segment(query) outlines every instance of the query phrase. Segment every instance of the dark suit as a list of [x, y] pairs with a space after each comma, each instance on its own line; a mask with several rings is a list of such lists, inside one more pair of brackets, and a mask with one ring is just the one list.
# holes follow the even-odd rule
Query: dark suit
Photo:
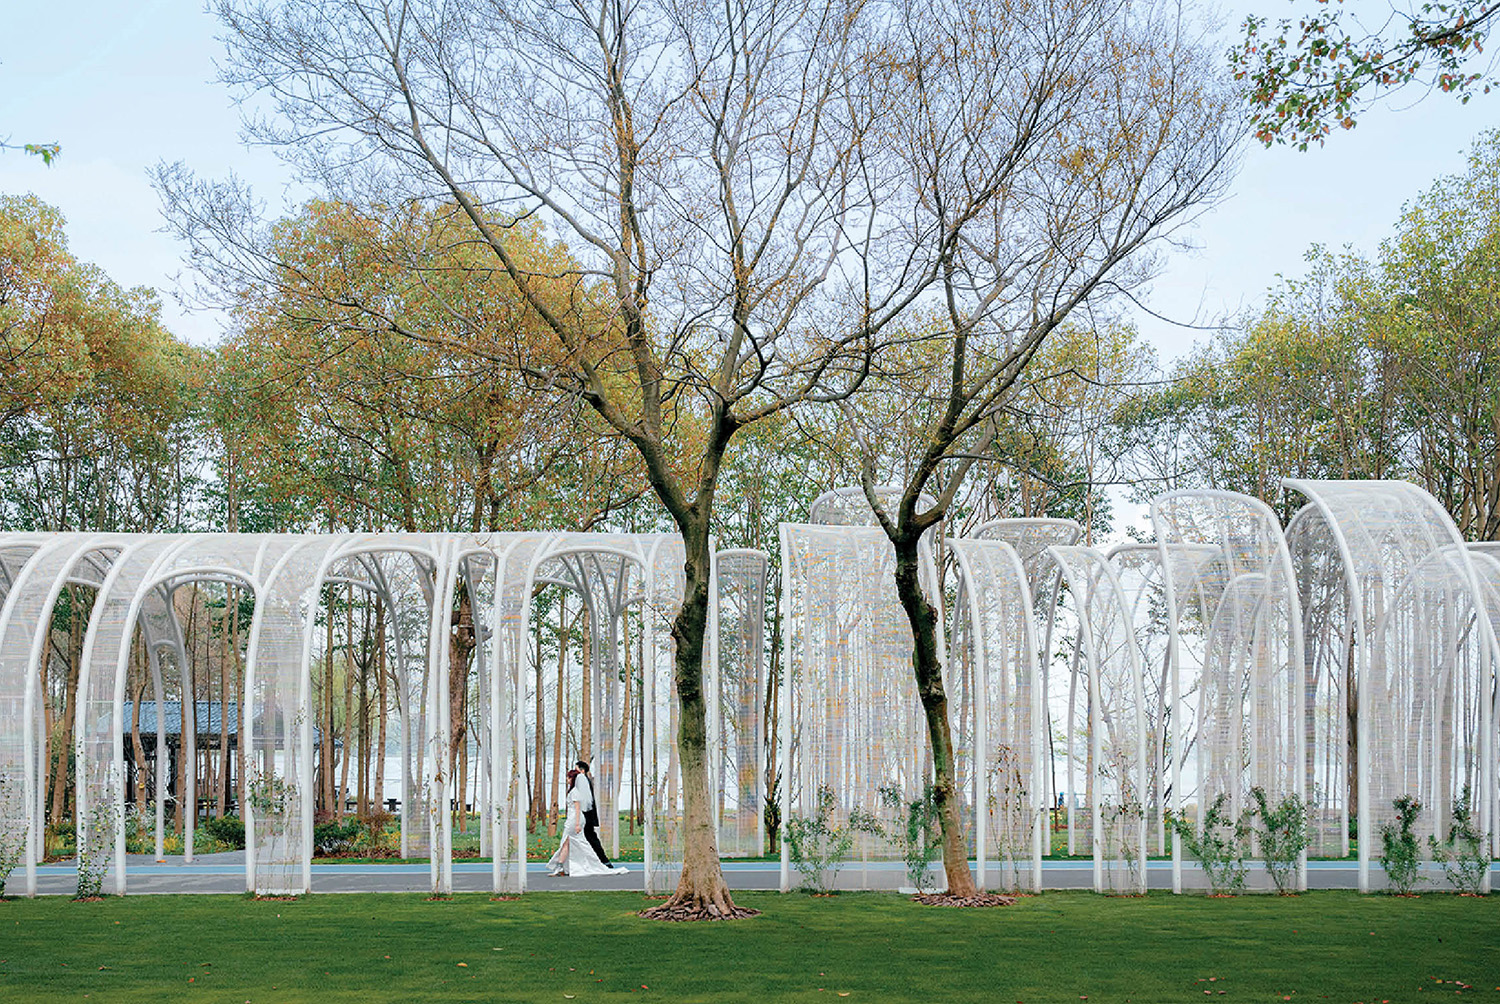
[[591, 777], [585, 773], [584, 777], [588, 778], [591, 804], [583, 813], [584, 823], [584, 835], [587, 841], [601, 862], [607, 867], [612, 867], [611, 863], [603, 848], [598, 835], [599, 818], [597, 808], [597, 797], [595, 793]]

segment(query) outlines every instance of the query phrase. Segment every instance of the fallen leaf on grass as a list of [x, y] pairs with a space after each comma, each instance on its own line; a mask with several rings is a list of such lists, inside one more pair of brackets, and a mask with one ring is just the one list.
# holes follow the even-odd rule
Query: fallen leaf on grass
[[467, 967], [468, 964], [464, 962], [460, 962], [456, 964], [459, 967]]

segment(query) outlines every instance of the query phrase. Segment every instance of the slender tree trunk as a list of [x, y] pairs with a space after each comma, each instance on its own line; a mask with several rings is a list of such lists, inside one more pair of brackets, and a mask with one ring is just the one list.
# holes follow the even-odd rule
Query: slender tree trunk
[[385, 803], [384, 787], [387, 734], [388, 698], [385, 611], [383, 600], [377, 599], [375, 607], [375, 659], [377, 671], [377, 705], [378, 709], [374, 790], [376, 800], [383, 811]]
[[645, 650], [645, 633], [643, 627], [638, 638], [638, 663], [642, 677], [637, 692], [637, 709], [635, 739], [637, 789], [635, 795], [635, 827], [644, 828], [646, 783], [645, 778], [645, 727], [644, 700], [646, 663]]
[[[53, 652], [53, 633], [49, 624], [44, 632], [41, 658], [38, 668], [37, 692], [42, 702], [42, 720], [43, 732], [41, 749], [46, 753], [54, 750], [54, 740], [57, 716], [55, 712], [52, 689], [49, 685], [49, 673]], [[45, 762], [37, 767], [42, 772], [43, 788], [41, 795], [44, 805], [48, 804], [46, 781], [52, 774], [49, 762]]]
[[62, 822], [70, 813], [72, 803], [69, 770], [77, 705], [82, 642], [81, 589], [76, 586], [68, 586], [68, 593], [70, 600], [70, 627], [64, 709], [55, 750], [57, 759], [54, 773], [52, 811], [52, 822]]
[[326, 813], [335, 813], [334, 772], [334, 677], [333, 662], [336, 643], [333, 600], [336, 594], [333, 589], [328, 589], [325, 628], [325, 653], [323, 669], [322, 703], [323, 707], [323, 725], [321, 729], [321, 760], [320, 781], [322, 810]]
[[[623, 647], [623, 681], [622, 692], [619, 704], [621, 718], [616, 746], [615, 765], [615, 779], [622, 777], [629, 741], [632, 716], [631, 702], [632, 688], [632, 672], [630, 662], [629, 622], [622, 617], [625, 634], [625, 641]], [[612, 824], [617, 827], [620, 807], [617, 799], [610, 800], [616, 817]]]
[[366, 604], [362, 610], [362, 625], [359, 667], [357, 712], [359, 755], [356, 786], [357, 790], [357, 812], [360, 819], [368, 818], [370, 811], [370, 726], [369, 673], [372, 662], [371, 654], [368, 650], [369, 628], [369, 612]]
[[898, 595], [912, 625], [914, 646], [913, 665], [927, 725], [933, 765], [934, 800], [942, 833], [943, 859], [949, 893], [956, 897], [973, 896], [977, 890], [969, 869], [961, 798], [956, 788], [953, 745], [946, 694], [942, 679], [937, 640], [937, 613], [920, 585], [919, 535], [910, 535], [895, 542], [896, 562], [895, 577]]
[[236, 806], [241, 817], [244, 818], [243, 807], [248, 796], [248, 781], [246, 769], [249, 755], [248, 745], [249, 737], [241, 733], [240, 725], [243, 721], [243, 712], [245, 708], [245, 667], [240, 658], [240, 640], [241, 620], [237, 601], [231, 613], [232, 650], [235, 654], [234, 671], [236, 729], [235, 752], [235, 772]]
[[467, 790], [467, 689], [469, 662], [474, 646], [473, 613], [471, 598], [467, 589], [461, 586], [458, 591], [459, 607], [450, 633], [449, 692], [450, 740], [452, 744], [449, 757], [449, 775], [455, 782], [459, 831], [467, 832], [466, 796]]
[[592, 740], [593, 736], [593, 667], [592, 663], [594, 642], [592, 633], [593, 617], [589, 602], [585, 599], [580, 615], [583, 625], [580, 654], [581, 677], [580, 696], [581, 723], [577, 759], [592, 762], [593, 756]]
[[345, 674], [343, 689], [343, 704], [344, 718], [341, 732], [343, 752], [340, 761], [340, 776], [335, 814], [340, 820], [345, 814], [349, 791], [349, 773], [352, 745], [352, 729], [354, 717], [353, 698], [353, 684], [356, 674], [356, 668], [354, 663], [352, 639], [353, 633], [352, 589], [350, 585], [346, 595], [344, 650]]
[[[213, 797], [215, 814], [222, 817], [224, 810], [224, 784], [227, 765], [224, 755], [227, 748], [224, 732], [227, 726], [227, 677], [229, 658], [229, 607], [233, 600], [233, 588], [225, 586], [225, 607], [219, 624], [220, 632], [219, 658], [220, 668], [220, 732], [219, 751], [216, 759], [211, 751], [206, 751], [208, 762], [208, 785]], [[206, 687], [209, 700], [210, 722], [204, 725], [211, 724], [213, 696], [213, 681], [210, 675]]]
[[545, 786], [546, 742], [543, 668], [541, 658], [541, 631], [536, 631], [535, 636], [534, 661], [535, 673], [535, 715], [533, 792], [531, 802], [531, 828], [536, 828], [542, 819], [545, 808]]
[[566, 659], [567, 620], [566, 615], [566, 593], [559, 592], [558, 649], [558, 668], [554, 707], [553, 752], [551, 768], [551, 779], [548, 812], [548, 835], [555, 835], [558, 823], [557, 817], [559, 778], [562, 750], [562, 729]]
[[[131, 725], [132, 750], [135, 763], [135, 802], [138, 813], [146, 802], [146, 759], [140, 733], [140, 708], [147, 684], [144, 674], [141, 674], [135, 693], [132, 709]], [[158, 765], [165, 750], [158, 750]], [[162, 709], [158, 708], [158, 714], [162, 714]]]
[[[186, 738], [182, 733], [188, 726], [191, 715], [186, 703], [194, 698], [189, 686], [189, 692], [181, 694], [182, 704], [179, 711], [181, 726], [178, 737], [178, 750], [175, 777], [170, 780], [174, 797], [173, 826], [176, 833], [185, 833], [184, 813], [189, 807], [183, 805], [188, 793], [185, 779], [187, 770], [196, 770], [196, 764], [185, 759], [187, 748]], [[202, 621], [209, 622], [210, 615], [198, 590], [188, 592], [189, 613], [187, 629], [190, 651], [196, 654], [201, 633], [199, 611], [202, 610]], [[167, 750], [158, 751], [158, 766]], [[158, 707], [158, 715], [163, 714], [165, 709]]]
[[779, 793], [780, 780], [778, 758], [779, 748], [781, 647], [783, 624], [780, 607], [778, 603], [773, 614], [769, 664], [770, 671], [767, 675], [762, 720], [765, 724], [763, 740], [765, 771], [763, 777], [765, 830], [767, 846], [761, 849], [765, 853], [774, 853], [778, 846], [781, 804]]

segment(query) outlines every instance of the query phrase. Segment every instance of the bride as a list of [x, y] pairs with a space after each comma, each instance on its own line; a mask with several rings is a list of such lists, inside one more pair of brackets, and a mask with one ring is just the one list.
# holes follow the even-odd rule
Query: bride
[[548, 863], [549, 876], [587, 876], [625, 873], [627, 869], [620, 867], [610, 867], [601, 862], [588, 843], [583, 832], [584, 818], [583, 795], [589, 790], [586, 784], [581, 789], [577, 783], [581, 771], [571, 768], [567, 773], [567, 814], [559, 847]]

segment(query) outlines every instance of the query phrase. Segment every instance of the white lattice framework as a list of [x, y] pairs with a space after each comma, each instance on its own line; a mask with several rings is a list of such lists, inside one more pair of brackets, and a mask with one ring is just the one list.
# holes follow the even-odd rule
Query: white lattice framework
[[[944, 665], [959, 782], [970, 814], [981, 885], [1038, 887], [1048, 808], [1068, 791], [1068, 852], [1092, 854], [1096, 890], [1142, 891], [1151, 833], [1161, 848], [1164, 809], [1204, 808], [1222, 793], [1237, 816], [1257, 785], [1274, 801], [1296, 793], [1309, 801], [1316, 854], [1347, 853], [1350, 815], [1358, 820], [1360, 889], [1369, 890], [1371, 853], [1399, 795], [1422, 800], [1418, 837], [1444, 835], [1453, 804], [1468, 790], [1487, 841], [1497, 844], [1494, 697], [1500, 650], [1500, 545], [1467, 545], [1432, 496], [1404, 482], [1286, 482], [1310, 500], [1283, 531], [1264, 502], [1226, 491], [1171, 492], [1151, 504], [1157, 542], [1102, 551], [1076, 545], [1081, 529], [1067, 520], [999, 520], [949, 544], [956, 569], [951, 661]], [[95, 595], [82, 648], [74, 722], [80, 860], [125, 892], [125, 684], [132, 664], [141, 666], [156, 702], [191, 693], [192, 670], [175, 597], [206, 582], [237, 589], [252, 599], [239, 734], [245, 761], [246, 889], [291, 894], [311, 888], [314, 668], [329, 590], [363, 591], [385, 604], [400, 726], [403, 854], [430, 856], [434, 891], [452, 890], [450, 673], [450, 619], [461, 596], [474, 611], [476, 650], [468, 686], [477, 700], [481, 842], [497, 893], [525, 889], [526, 799], [522, 778], [535, 722], [535, 594], [545, 584], [573, 591], [586, 607], [590, 662], [577, 670], [590, 702], [589, 730], [604, 839], [619, 852], [618, 811], [638, 781], [644, 790], [646, 889], [670, 888], [681, 871], [682, 816], [671, 622], [682, 600], [684, 553], [675, 535], [520, 533], [293, 535], [0, 534], [0, 839], [25, 839], [26, 891], [35, 892], [47, 772], [39, 673], [54, 612], [70, 585]], [[782, 819], [811, 812], [821, 786], [834, 790], [839, 814], [863, 811], [892, 828], [882, 784], [915, 797], [932, 775], [926, 725], [912, 675], [909, 623], [894, 590], [894, 552], [860, 489], [840, 489], [814, 501], [810, 523], [781, 525], [783, 628], [779, 721]], [[755, 550], [716, 555], [704, 678], [719, 844], [725, 856], [759, 853], [764, 842], [767, 555]], [[899, 858], [896, 844], [862, 833], [853, 853], [862, 862]], [[943, 593], [930, 540], [920, 551], [923, 586], [941, 612]], [[195, 764], [197, 703], [182, 700], [183, 763]], [[167, 776], [155, 771], [155, 846], [162, 857]], [[621, 690], [632, 638], [640, 644], [640, 689]], [[625, 696], [643, 748], [640, 761], [625, 756]], [[196, 804], [195, 770], [183, 777], [185, 805]], [[1181, 851], [1173, 841], [1174, 889], [1182, 888]], [[185, 848], [190, 861], [195, 813], [186, 813]], [[785, 845], [781, 883], [791, 884]]]
[[766, 611], [769, 585], [769, 554], [753, 549], [720, 550], [716, 555], [718, 599], [719, 668], [710, 707], [715, 709], [710, 719], [710, 748], [721, 751], [710, 779], [710, 790], [715, 793], [720, 854], [728, 857], [760, 855], [765, 852], [764, 788], [766, 728], [762, 711], [766, 697], [767, 665]]
[[[932, 777], [930, 746], [912, 669], [913, 643], [908, 620], [895, 591], [894, 549], [859, 489], [839, 489], [819, 497], [810, 508], [812, 524], [780, 524], [783, 628], [779, 763], [783, 764], [782, 820], [814, 815], [820, 787], [833, 792], [836, 815], [845, 821], [854, 810], [870, 814], [889, 830], [897, 822], [878, 795], [881, 785], [896, 785], [908, 799], [918, 796]], [[853, 854], [862, 862], [898, 859], [901, 853], [894, 843], [868, 832], [856, 836]], [[924, 540], [920, 553], [922, 581], [930, 599], [942, 608], [931, 544]], [[781, 887], [791, 887], [790, 848], [784, 841], [781, 848]], [[895, 490], [882, 489], [882, 503], [894, 500]]]
[[[1141, 660], [1131, 603], [1108, 556], [1091, 546], [1050, 546], [1047, 552], [1059, 567], [1078, 622], [1064, 733], [1068, 759], [1068, 789], [1072, 806], [1077, 773], [1082, 772], [1090, 828], [1086, 844], [1093, 859], [1094, 891], [1136, 893], [1146, 890], [1147, 817], [1145, 807], [1151, 791], [1148, 749], [1148, 715]], [[1071, 811], [1069, 815], [1069, 853], [1075, 853], [1075, 828]]]
[[[1196, 746], [1196, 796], [1199, 827], [1207, 807], [1222, 795], [1234, 820], [1252, 807], [1252, 788], [1262, 788], [1271, 807], [1294, 795], [1306, 802], [1308, 796], [1306, 674], [1302, 612], [1293, 563], [1276, 516], [1265, 503], [1243, 494], [1206, 490], [1170, 492], [1153, 499], [1151, 509], [1162, 567], [1170, 567], [1175, 574], [1165, 577], [1167, 622], [1173, 634], [1170, 659], [1175, 661], [1186, 647], [1183, 637], [1195, 633], [1203, 644], [1197, 674], [1195, 733], [1187, 733], [1189, 718], [1181, 704], [1180, 673], [1170, 673], [1169, 697], [1182, 728], [1174, 747]], [[1181, 847], [1173, 841], [1174, 889], [1181, 890]], [[1298, 868], [1298, 885], [1305, 887], [1305, 852]], [[1187, 803], [1179, 797], [1178, 812]]]
[[[973, 530], [970, 536], [976, 539], [1002, 541], [1015, 548], [1026, 574], [1026, 583], [1039, 632], [1038, 657], [1042, 712], [1041, 728], [1045, 745], [1044, 762], [1045, 806], [1057, 806], [1059, 799], [1058, 769], [1059, 757], [1054, 741], [1068, 713], [1067, 694], [1077, 668], [1078, 648], [1073, 646], [1066, 657], [1071, 671], [1065, 676], [1052, 673], [1055, 644], [1058, 640], [1059, 593], [1063, 573], [1048, 551], [1049, 546], [1074, 546], [1083, 536], [1083, 527], [1074, 520], [1050, 518], [1011, 518], [987, 522]], [[1065, 777], [1068, 753], [1065, 747], [1061, 754]]]
[[1326, 857], [1348, 857], [1354, 808], [1350, 800], [1354, 761], [1350, 738], [1349, 719], [1354, 706], [1350, 698], [1350, 684], [1354, 681], [1353, 646], [1350, 639], [1349, 596], [1341, 550], [1322, 511], [1310, 502], [1295, 513], [1284, 531], [1296, 573], [1303, 620], [1307, 725], [1307, 761], [1311, 832], [1310, 853]]
[[1165, 853], [1165, 806], [1170, 748], [1167, 738], [1169, 723], [1169, 632], [1165, 601], [1166, 571], [1159, 546], [1154, 544], [1128, 543], [1113, 547], [1106, 554], [1121, 586], [1136, 637], [1142, 671], [1142, 690], [1145, 709], [1147, 787], [1144, 806], [1149, 852], [1159, 854]]
[[959, 784], [971, 799], [977, 880], [980, 888], [1041, 889], [1041, 862], [1047, 817], [1046, 751], [1043, 704], [1045, 692], [1040, 678], [1037, 623], [1024, 561], [1014, 547], [1002, 540], [959, 538], [948, 541], [959, 573], [949, 677], [954, 681], [950, 696], [959, 748]]
[[1308, 498], [1315, 509], [1300, 515], [1296, 542], [1300, 548], [1326, 547], [1331, 554], [1305, 556], [1301, 565], [1314, 571], [1340, 570], [1344, 595], [1343, 614], [1316, 626], [1324, 633], [1314, 645], [1326, 665], [1347, 667], [1356, 682], [1354, 785], [1358, 833], [1359, 889], [1371, 889], [1371, 858], [1382, 826], [1395, 821], [1394, 799], [1405, 795], [1419, 799], [1425, 808], [1417, 822], [1420, 848], [1426, 853], [1425, 834], [1442, 834], [1449, 809], [1465, 790], [1483, 793], [1474, 799], [1479, 829], [1491, 839], [1495, 798], [1493, 689], [1497, 656], [1496, 633], [1475, 555], [1466, 547], [1451, 518], [1429, 494], [1406, 482], [1287, 480], [1284, 485]]
[[[606, 838], [619, 847], [614, 814], [622, 781], [618, 763], [618, 626], [626, 608], [638, 609], [648, 663], [643, 674], [648, 804], [646, 888], [661, 888], [680, 868], [680, 814], [670, 625], [682, 595], [683, 549], [675, 535], [493, 534], [230, 535], [8, 534], [0, 537], [0, 832], [26, 841], [26, 892], [34, 895], [41, 840], [46, 767], [39, 678], [48, 627], [63, 589], [76, 584], [94, 592], [80, 663], [75, 728], [80, 868], [102, 876], [104, 892], [125, 891], [125, 686], [133, 650], [142, 653], [158, 706], [168, 695], [164, 667], [180, 674], [179, 694], [191, 694], [191, 668], [173, 596], [182, 587], [205, 583], [233, 585], [252, 599], [239, 727], [245, 764], [240, 807], [246, 823], [246, 890], [264, 894], [300, 893], [311, 888], [313, 783], [312, 667], [319, 658], [316, 624], [327, 588], [368, 591], [386, 604], [402, 741], [402, 854], [430, 854], [434, 891], [452, 889], [451, 735], [448, 625], [461, 591], [474, 610], [476, 646], [470, 685], [478, 700], [479, 796], [482, 853], [492, 854], [495, 891], [525, 888], [525, 795], [518, 780], [525, 753], [525, 681], [533, 677], [530, 603], [536, 587], [546, 581], [579, 591], [590, 609], [599, 797]], [[195, 805], [195, 701], [182, 700], [185, 805]], [[738, 652], [763, 645], [764, 624], [743, 604], [732, 623], [754, 640], [731, 639]], [[155, 854], [162, 858], [166, 772], [156, 770]], [[715, 608], [706, 661], [710, 692], [720, 694]], [[186, 812], [185, 859], [192, 861], [194, 812]], [[742, 722], [715, 732], [740, 742]], [[157, 714], [157, 749], [164, 749], [164, 715]]]

